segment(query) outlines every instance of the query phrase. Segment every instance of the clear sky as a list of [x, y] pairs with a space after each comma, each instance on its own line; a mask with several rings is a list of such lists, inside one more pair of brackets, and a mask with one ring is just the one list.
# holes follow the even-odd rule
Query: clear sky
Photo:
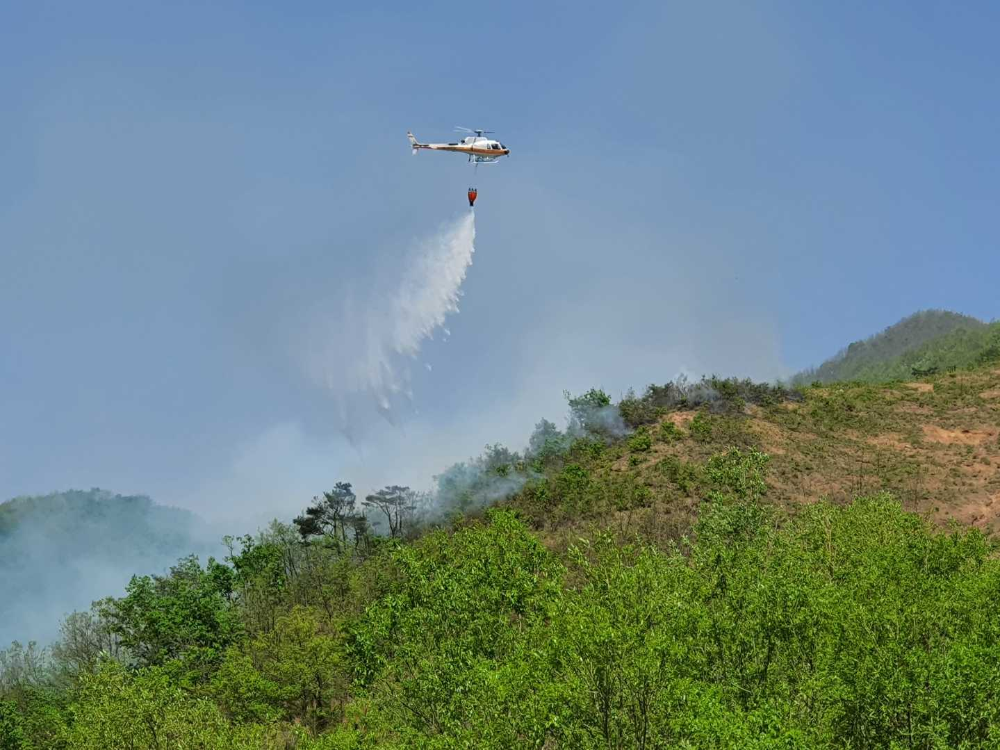
[[[562, 391], [602, 386], [614, 394], [686, 372], [776, 377], [804, 367], [920, 308], [945, 307], [988, 319], [997, 315], [1000, 97], [1000, 5], [993, 3], [433, 3], [94, 3], [8, 2], [0, 19], [0, 497], [97, 486], [196, 509], [231, 522], [266, 512], [288, 518], [339, 479], [367, 488], [390, 482], [420, 482], [497, 439], [518, 449], [539, 417], [562, 421]], [[344, 440], [329, 393], [305, 376], [298, 351], [312, 310], [398, 265], [410, 246], [464, 212], [471, 170], [458, 155], [408, 153], [406, 129], [427, 140], [451, 139], [454, 125], [491, 128], [513, 151], [502, 165], [479, 168], [475, 252], [449, 332], [424, 346], [414, 371], [412, 409], [393, 424], [377, 418]]]

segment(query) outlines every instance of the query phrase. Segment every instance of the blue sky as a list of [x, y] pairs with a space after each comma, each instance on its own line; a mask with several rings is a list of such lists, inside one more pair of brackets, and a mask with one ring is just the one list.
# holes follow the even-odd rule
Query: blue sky
[[[92, 486], [145, 494], [233, 522], [264, 514], [292, 516], [316, 493], [342, 479], [367, 487], [396, 481], [417, 483], [497, 439], [518, 447], [539, 417], [562, 420], [562, 391], [599, 385], [616, 394], [685, 372], [776, 377], [804, 367], [922, 307], [946, 307], [988, 319], [996, 316], [998, 165], [1000, 7], [986, 3], [825, 3], [469, 4], [43, 3], [8, 4], [0, 28], [0, 497]], [[408, 247], [462, 213], [471, 170], [458, 155], [408, 154], [406, 129], [427, 140], [450, 138], [456, 124], [493, 128], [513, 152], [503, 164], [479, 170], [476, 252], [449, 335], [426, 344], [414, 373], [412, 410], [394, 426], [376, 418], [349, 444], [339, 432], [330, 395], [304, 375], [297, 351], [303, 322], [315, 304], [396, 266]]]

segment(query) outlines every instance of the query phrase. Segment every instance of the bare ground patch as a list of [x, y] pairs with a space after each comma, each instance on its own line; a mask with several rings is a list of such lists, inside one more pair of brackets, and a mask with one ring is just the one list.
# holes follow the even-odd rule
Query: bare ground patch
[[694, 416], [698, 413], [695, 411], [678, 411], [670, 414], [666, 417], [666, 421], [672, 422], [676, 427], [684, 427], [693, 420]]
[[924, 424], [922, 428], [925, 438], [932, 442], [949, 445], [979, 445], [990, 439], [993, 435], [986, 431], [966, 429], [948, 430], [935, 425]]
[[896, 433], [887, 433], [882, 435], [878, 435], [867, 439], [867, 443], [874, 446], [904, 453], [910, 453], [914, 452], [914, 446], [904, 439], [904, 437]]
[[996, 531], [1000, 524], [1000, 493], [995, 493], [984, 498], [968, 501], [957, 507], [949, 509], [947, 513], [938, 513], [945, 518], [990, 531]]

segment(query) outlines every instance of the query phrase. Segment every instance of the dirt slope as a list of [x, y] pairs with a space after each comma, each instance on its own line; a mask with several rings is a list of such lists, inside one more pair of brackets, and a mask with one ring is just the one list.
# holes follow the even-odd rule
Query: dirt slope
[[[571, 456], [549, 472], [542, 491], [531, 485], [512, 503], [525, 509], [556, 547], [591, 527], [610, 526], [658, 540], [675, 539], [689, 528], [700, 502], [711, 489], [707, 468], [708, 459], [732, 446], [769, 453], [768, 498], [789, 509], [824, 498], [839, 502], [881, 491], [893, 492], [908, 510], [926, 513], [942, 524], [954, 521], [1000, 532], [1000, 369], [986, 368], [970, 372], [953, 373], [914, 383], [882, 385], [846, 384], [807, 389], [803, 401], [723, 409], [680, 410], [661, 415], [658, 421], [596, 456]], [[583, 504], [577, 499], [583, 492], [590, 498]]]

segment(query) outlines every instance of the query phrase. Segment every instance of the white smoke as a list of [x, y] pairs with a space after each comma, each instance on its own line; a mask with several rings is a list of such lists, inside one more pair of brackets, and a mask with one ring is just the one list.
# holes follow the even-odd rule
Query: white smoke
[[365, 290], [350, 289], [324, 307], [314, 319], [306, 365], [311, 377], [331, 392], [338, 404], [343, 428], [351, 429], [356, 413], [372, 404], [389, 419], [396, 408], [411, 397], [410, 368], [425, 341], [432, 338], [439, 328], [447, 336], [444, 323], [448, 315], [457, 312], [463, 283], [474, 253], [475, 226], [474, 213], [470, 212], [460, 219], [444, 226], [437, 234], [418, 243], [407, 253], [397, 271], [382, 274]]

